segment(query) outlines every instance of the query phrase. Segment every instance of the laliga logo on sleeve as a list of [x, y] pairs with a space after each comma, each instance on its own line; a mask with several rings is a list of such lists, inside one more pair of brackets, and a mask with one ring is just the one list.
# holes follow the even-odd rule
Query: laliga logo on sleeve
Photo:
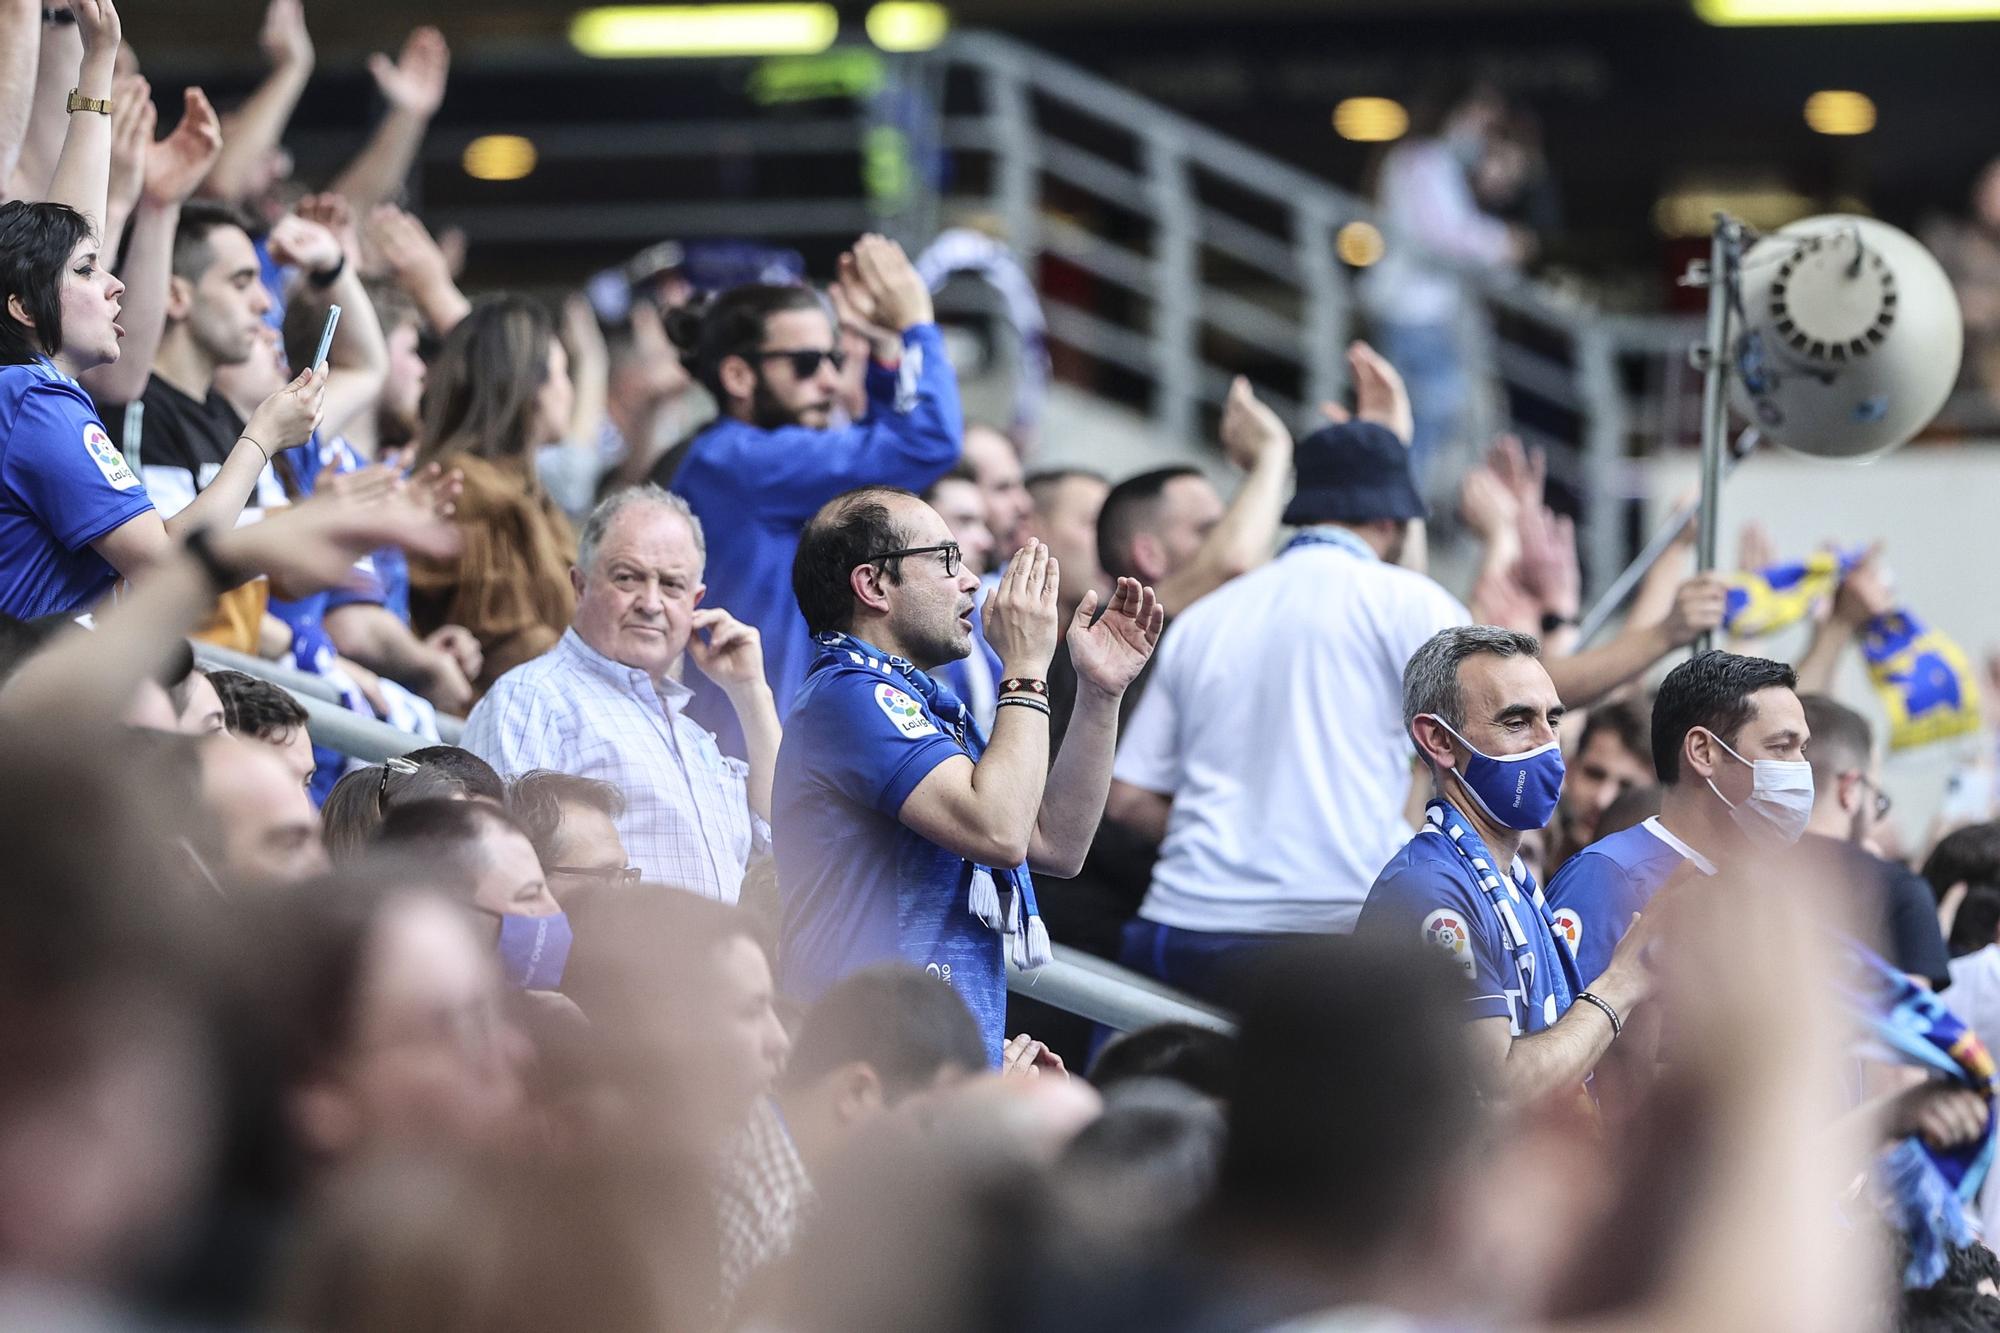
[[912, 738], [938, 734], [938, 730], [926, 716], [917, 701], [893, 685], [881, 683], [874, 687], [874, 697], [877, 705], [903, 735]]
[[1469, 931], [1460, 914], [1451, 909], [1439, 909], [1430, 913], [1423, 921], [1421, 931], [1425, 944], [1440, 950], [1457, 962], [1468, 978], [1476, 978], [1477, 966], [1471, 952]]
[[94, 422], [85, 425], [82, 441], [93, 462], [109, 484], [121, 491], [138, 487], [140, 482], [101, 426]]
[[1552, 913], [1552, 921], [1556, 934], [1565, 942], [1574, 958], [1578, 954], [1583, 928], [1580, 915], [1571, 908], [1561, 908]]

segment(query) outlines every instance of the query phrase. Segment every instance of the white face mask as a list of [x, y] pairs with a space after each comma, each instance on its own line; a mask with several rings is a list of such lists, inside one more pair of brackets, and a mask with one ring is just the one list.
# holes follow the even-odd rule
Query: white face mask
[[1810, 820], [1815, 797], [1812, 769], [1807, 761], [1747, 760], [1711, 732], [1711, 737], [1728, 755], [1752, 768], [1753, 784], [1750, 796], [1741, 804], [1729, 801], [1709, 778], [1708, 785], [1730, 810], [1734, 821], [1746, 835], [1763, 844], [1788, 847], [1798, 842]]

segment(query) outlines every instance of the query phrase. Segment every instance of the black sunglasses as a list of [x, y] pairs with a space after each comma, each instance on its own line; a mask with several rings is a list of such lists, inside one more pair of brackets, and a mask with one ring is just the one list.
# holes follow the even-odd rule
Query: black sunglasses
[[391, 756], [383, 761], [382, 772], [376, 795], [378, 817], [387, 818], [386, 795], [389, 779], [391, 772], [405, 776], [413, 775], [421, 770], [421, 764], [399, 756]]
[[812, 349], [794, 350], [765, 350], [755, 353], [758, 360], [788, 359], [795, 377], [802, 380], [810, 378], [817, 373], [822, 360], [830, 362], [836, 374], [843, 371], [847, 360], [847, 354], [842, 348], [827, 350]]
[[550, 866], [547, 873], [551, 875], [561, 875], [590, 880], [607, 885], [617, 884], [628, 885], [639, 883], [643, 873], [639, 867], [629, 865], [621, 867], [600, 867], [594, 868], [559, 866]]
[[870, 565], [880, 564], [892, 559], [927, 554], [938, 553], [942, 555], [945, 575], [951, 577], [957, 575], [961, 558], [959, 545], [955, 542], [912, 548], [905, 548], [877, 554], [863, 562]]

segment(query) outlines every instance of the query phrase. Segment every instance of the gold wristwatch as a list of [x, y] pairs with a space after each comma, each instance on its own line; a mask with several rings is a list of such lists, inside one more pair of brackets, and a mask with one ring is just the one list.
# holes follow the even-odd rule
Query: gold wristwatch
[[98, 99], [81, 96], [77, 88], [72, 88], [67, 96], [66, 111], [72, 114], [78, 111], [91, 111], [110, 116], [112, 109], [111, 99]]

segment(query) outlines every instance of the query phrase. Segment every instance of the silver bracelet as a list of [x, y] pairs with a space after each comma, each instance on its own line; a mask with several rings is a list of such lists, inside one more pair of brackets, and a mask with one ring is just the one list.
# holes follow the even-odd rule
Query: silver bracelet
[[1577, 1000], [1591, 1005], [1603, 1013], [1611, 1025], [1614, 1039], [1622, 1034], [1622, 1020], [1613, 1006], [1602, 998], [1588, 991], [1582, 991], [1576, 996]]

